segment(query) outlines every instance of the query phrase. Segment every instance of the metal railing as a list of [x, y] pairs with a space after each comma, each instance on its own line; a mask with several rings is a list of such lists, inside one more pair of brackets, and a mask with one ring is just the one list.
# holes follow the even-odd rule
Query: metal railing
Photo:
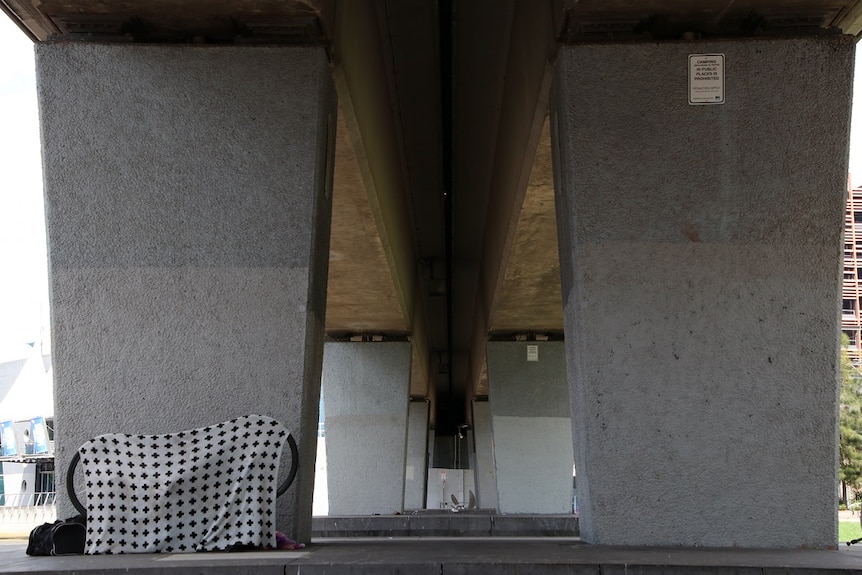
[[54, 505], [56, 500], [56, 491], [40, 492], [20, 494], [21, 493], [10, 493], [0, 494], [0, 507], [7, 508], [15, 508]]

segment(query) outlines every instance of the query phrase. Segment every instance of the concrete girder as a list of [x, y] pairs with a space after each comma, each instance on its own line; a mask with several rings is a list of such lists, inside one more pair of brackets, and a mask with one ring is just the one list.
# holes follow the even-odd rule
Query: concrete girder
[[[130, 0], [111, 2], [109, 12], [101, 0], [0, 0], [0, 8], [34, 40], [45, 41], [55, 35], [123, 36], [136, 41], [186, 41], [195, 38], [219, 39], [232, 42], [236, 39], [254, 41], [292, 38], [297, 41], [327, 41], [332, 37], [336, 7], [344, 3], [336, 0], [187, 0], [180, 2], [169, 0]], [[726, 37], [736, 35], [784, 35], [830, 29], [857, 36], [862, 28], [862, 6], [854, 0], [702, 0], [694, 4], [688, 0], [651, 0], [634, 3], [628, 0], [585, 1], [566, 0], [549, 0], [558, 21], [565, 22], [563, 38], [619, 40], [676, 37], [686, 34]]]
[[[334, 33], [336, 40], [332, 45], [333, 73], [346, 126], [348, 130], [388, 268], [393, 283], [404, 325], [412, 336], [417, 366], [413, 374], [421, 380], [411, 385], [411, 390], [423, 395], [428, 394], [429, 352], [425, 312], [420, 299], [416, 251], [404, 178], [403, 153], [399, 137], [401, 130], [398, 120], [398, 102], [390, 88], [391, 71], [387, 69], [376, 4], [372, 1], [340, 3], [334, 17]], [[365, 274], [379, 277], [381, 270], [364, 270]]]
[[559, 281], [560, 276], [554, 201], [554, 189], [549, 116], [546, 116], [536, 154], [505, 271], [490, 329], [491, 334], [532, 334], [555, 335], [563, 331], [562, 303]]
[[371, 275], [367, 270], [385, 270], [388, 265], [385, 250], [378, 233], [363, 178], [347, 126], [343, 109], [339, 109], [336, 143], [333, 195], [332, 233], [330, 246], [326, 325], [327, 334], [334, 336], [357, 333], [376, 334], [407, 333], [408, 327], [391, 276], [385, 273]]
[[120, 41], [182, 43], [186, 42], [255, 43], [265, 40], [269, 43], [299, 42], [303, 43], [324, 41], [323, 29], [331, 19], [332, 0], [309, 1], [305, 0], [240, 0], [231, 2], [219, 0], [158, 0], [150, 1], [124, 0], [107, 3], [97, 0], [1, 0], [0, 6], [33, 40], [46, 41], [58, 36], [73, 40]]
[[[546, 117], [556, 48], [554, 18], [551, 4], [531, 5], [521, 2], [511, 3], [511, 21], [506, 50], [507, 55], [499, 92], [500, 108], [490, 160], [491, 170], [483, 184], [488, 191], [486, 203], [484, 232], [482, 236], [477, 290], [472, 309], [468, 382], [469, 396], [482, 395], [486, 380], [482, 377], [485, 360], [485, 345], [501, 300], [501, 291], [524, 199]], [[518, 318], [511, 326], [516, 329], [546, 321], [514, 311]], [[555, 265], [553, 247], [542, 244], [540, 261], [552, 269]], [[511, 301], [516, 311], [520, 309], [520, 302]], [[550, 245], [556, 241], [555, 236], [550, 235]], [[549, 287], [541, 286], [540, 291]]]
[[842, 0], [804, 1], [790, 0], [742, 0], [730, 2], [723, 0], [704, 0], [694, 3], [683, 0], [656, 0], [634, 3], [627, 0], [590, 1], [562, 0], [561, 5], [567, 16], [562, 39], [577, 42], [714, 38], [765, 36], [782, 36], [818, 33], [824, 30], [840, 31], [846, 34], [858, 35], [862, 24], [858, 2]]

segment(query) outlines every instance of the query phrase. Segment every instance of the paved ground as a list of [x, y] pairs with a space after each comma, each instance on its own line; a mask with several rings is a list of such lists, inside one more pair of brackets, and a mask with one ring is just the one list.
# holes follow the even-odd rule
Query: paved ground
[[556, 574], [571, 573], [598, 575], [646, 574], [777, 575], [862, 573], [862, 547], [842, 547], [836, 551], [788, 550], [627, 548], [588, 545], [571, 538], [513, 539], [498, 538], [388, 538], [316, 541], [305, 550], [217, 554], [149, 555], [53, 557], [26, 557], [24, 541], [0, 542], [0, 574], [56, 573], [66, 575], [107, 575], [155, 573], [159, 575], [246, 574], [252, 575], [374, 574], [403, 573], [413, 575], [520, 573]]
[[[62, 575], [117, 575], [124, 573], [171, 575], [229, 574], [284, 575], [291, 573], [310, 575], [338, 573], [365, 574], [405, 573], [412, 575], [527, 573], [613, 575], [633, 573], [647, 574], [784, 575], [862, 573], [862, 545], [850, 547], [843, 545], [836, 551], [725, 549], [677, 549], [608, 547], [583, 544], [576, 538], [506, 538], [378, 537], [371, 539], [316, 539], [306, 550], [218, 554], [137, 555], [88, 557], [26, 557], [26, 540], [0, 540], [0, 575], [47, 573]], [[859, 514], [839, 512], [839, 521], [859, 522]]]

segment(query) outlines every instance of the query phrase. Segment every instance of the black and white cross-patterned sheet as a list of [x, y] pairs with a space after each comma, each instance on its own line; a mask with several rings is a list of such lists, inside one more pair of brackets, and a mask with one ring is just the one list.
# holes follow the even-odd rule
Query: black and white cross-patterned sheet
[[280, 455], [288, 434], [286, 429], [273, 419], [265, 416], [251, 415], [203, 428], [162, 435], [107, 434], [96, 437], [80, 447], [80, 456], [86, 491], [87, 529], [86, 554], [216, 551], [239, 546], [275, 547], [275, 503]]

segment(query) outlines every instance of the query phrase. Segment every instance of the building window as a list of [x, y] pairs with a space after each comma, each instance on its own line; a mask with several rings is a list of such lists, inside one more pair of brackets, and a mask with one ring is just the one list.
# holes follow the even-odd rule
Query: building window
[[55, 499], [54, 462], [42, 462], [37, 464], [35, 479], [36, 480], [35, 501], [35, 505], [50, 505], [54, 503]]

